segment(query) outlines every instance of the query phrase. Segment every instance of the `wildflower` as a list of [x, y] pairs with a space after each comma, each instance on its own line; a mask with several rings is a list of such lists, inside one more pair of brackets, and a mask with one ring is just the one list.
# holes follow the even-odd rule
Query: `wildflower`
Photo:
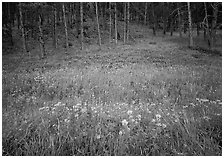
[[159, 121], [161, 117], [161, 115], [157, 114], [156, 115], [156, 119]]
[[210, 100], [206, 99], [200, 99], [201, 102], [208, 102]]
[[102, 137], [98, 134], [97, 136], [96, 134], [96, 138], [99, 139]]
[[121, 131], [119, 131], [119, 135], [122, 135], [124, 133]]
[[131, 115], [132, 113], [131, 109], [130, 111], [129, 109], [127, 112], [128, 115]]
[[136, 116], [139, 121], [141, 120], [141, 115], [140, 114]]
[[61, 106], [62, 105], [61, 102], [58, 102], [58, 103], [53, 106]]
[[41, 111], [42, 110], [48, 110], [50, 108], [48, 107], [43, 107], [38, 109]]
[[165, 128], [166, 128], [166, 124], [162, 124], [162, 127]]
[[157, 120], [153, 119], [152, 120], [151, 122], [155, 122]]
[[87, 112], [87, 108], [85, 107], [80, 111], [83, 113]]
[[207, 121], [211, 119], [210, 117], [206, 116], [204, 116], [203, 119], [205, 119]]
[[123, 126], [127, 126], [128, 122], [125, 118], [123, 121], [122, 119], [122, 124]]

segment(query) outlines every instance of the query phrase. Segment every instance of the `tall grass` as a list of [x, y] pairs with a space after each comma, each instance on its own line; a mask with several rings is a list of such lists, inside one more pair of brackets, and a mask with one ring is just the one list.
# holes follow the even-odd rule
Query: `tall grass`
[[2, 135], [3, 147], [3, 155], [181, 155], [221, 155], [222, 148], [221, 99], [221, 75], [214, 71], [200, 68], [200, 70], [182, 66], [163, 67], [159, 68], [149, 64], [105, 65], [97, 64], [93, 64], [85, 68], [67, 68], [47, 71], [43, 73], [39, 72], [25, 73], [20, 74], [10, 73], [3, 75], [3, 131]]

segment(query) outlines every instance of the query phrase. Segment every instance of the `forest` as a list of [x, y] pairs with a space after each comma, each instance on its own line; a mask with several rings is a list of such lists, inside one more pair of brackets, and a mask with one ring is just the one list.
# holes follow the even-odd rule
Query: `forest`
[[2, 156], [9, 156], [114, 156], [222, 156], [222, 2], [2, 2]]

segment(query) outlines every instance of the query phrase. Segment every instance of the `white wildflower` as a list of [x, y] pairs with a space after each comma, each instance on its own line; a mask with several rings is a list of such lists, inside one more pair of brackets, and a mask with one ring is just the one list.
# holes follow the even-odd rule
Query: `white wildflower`
[[128, 122], [125, 118], [123, 121], [122, 119], [122, 124], [123, 126], [127, 126]]
[[124, 133], [121, 131], [119, 131], [119, 135], [122, 135]]
[[131, 115], [133, 112], [134, 111], [128, 110], [127, 113], [129, 115]]
[[80, 111], [83, 113], [87, 112], [87, 108], [85, 107]]
[[62, 105], [61, 102], [58, 102], [58, 103], [53, 106], [61, 106]]
[[208, 102], [210, 100], [206, 99], [200, 99], [201, 102]]
[[141, 115], [140, 114], [136, 116], [139, 121], [141, 120]]
[[157, 114], [156, 115], [156, 119], [159, 121], [161, 117], [161, 115]]
[[155, 118], [154, 120], [153, 118], [151, 122], [156, 122]]

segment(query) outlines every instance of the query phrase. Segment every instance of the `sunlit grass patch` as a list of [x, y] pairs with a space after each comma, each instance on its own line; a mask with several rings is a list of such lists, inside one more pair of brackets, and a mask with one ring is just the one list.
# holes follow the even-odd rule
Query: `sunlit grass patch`
[[50, 70], [43, 73], [37, 72], [22, 74], [7, 74], [3, 76], [3, 155], [181, 155], [221, 155], [221, 130], [222, 132], [221, 119], [222, 115], [220, 112], [222, 103], [221, 98], [221, 73], [212, 69], [208, 70], [198, 67], [177, 66], [157, 67], [152, 64], [130, 64], [119, 65], [103, 66], [100, 64], [93, 64], [84, 68], [62, 68], [55, 70]]

